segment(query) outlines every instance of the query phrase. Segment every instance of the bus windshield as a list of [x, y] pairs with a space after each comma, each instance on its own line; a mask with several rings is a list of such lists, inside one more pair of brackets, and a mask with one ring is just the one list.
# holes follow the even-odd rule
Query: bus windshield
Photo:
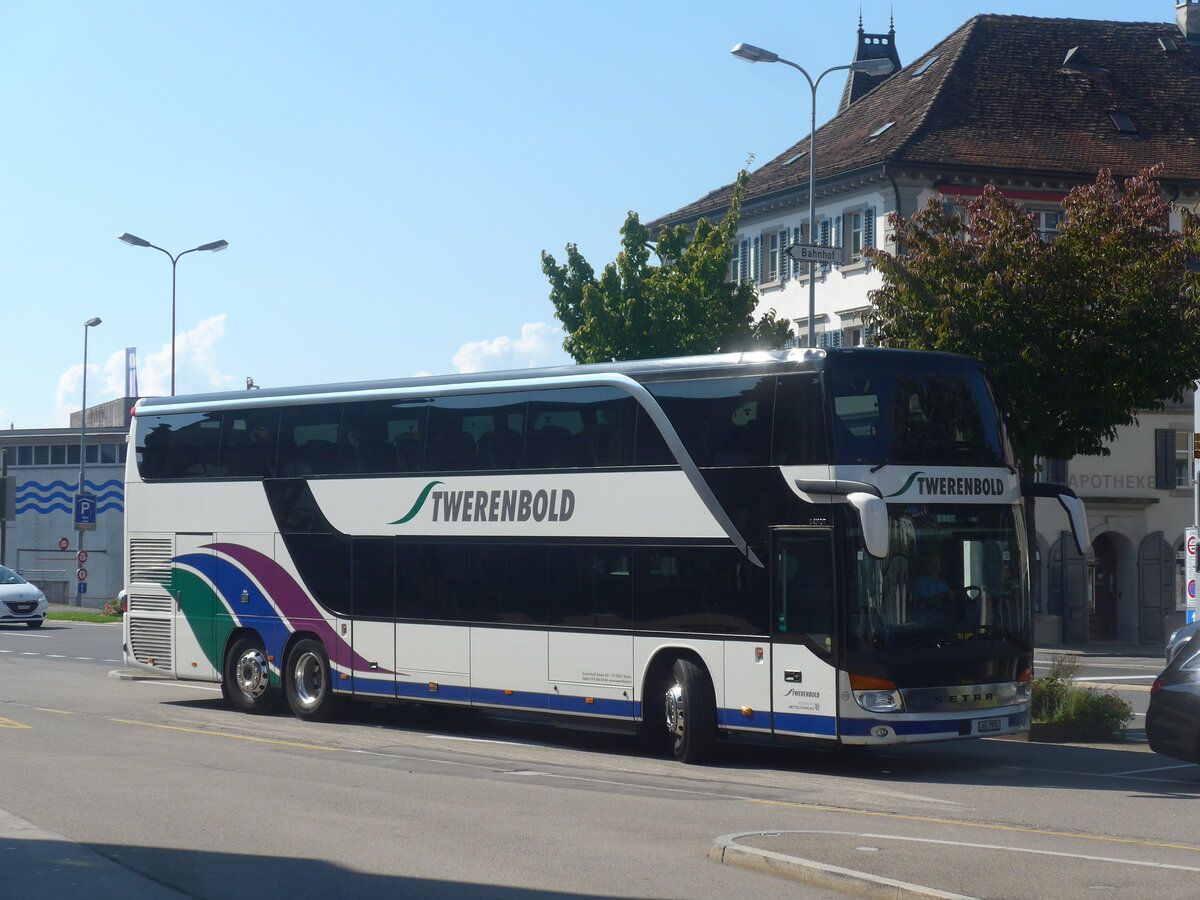
[[877, 362], [869, 357], [854, 360], [851, 366], [831, 359], [826, 381], [832, 416], [835, 462], [844, 463], [992, 466], [1005, 464], [1000, 426], [993, 401], [981, 372], [973, 362], [952, 357], [938, 358], [932, 367], [928, 358], [914, 359], [909, 370], [901, 359], [890, 358]]
[[1025, 576], [1025, 536], [1019, 510], [1007, 505], [907, 505], [890, 508], [891, 543], [889, 556], [880, 562], [859, 549], [856, 555], [850, 590], [857, 588], [848, 622], [850, 646], [886, 655], [939, 645], [968, 644], [989, 648], [1003, 643], [1013, 650], [1026, 651], [1030, 648], [1028, 587]]

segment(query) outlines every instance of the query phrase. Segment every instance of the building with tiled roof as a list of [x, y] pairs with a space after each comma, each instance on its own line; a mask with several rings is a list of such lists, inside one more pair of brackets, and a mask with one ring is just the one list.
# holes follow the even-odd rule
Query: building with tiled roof
[[[911, 62], [900, 67], [896, 33], [866, 34], [860, 21], [855, 59], [890, 58], [897, 68], [882, 79], [851, 71], [836, 116], [816, 130], [815, 221], [808, 223], [810, 158], [808, 134], [751, 173], [730, 276], [755, 281], [762, 306], [792, 320], [803, 344], [809, 332], [809, 268], [786, 254], [791, 244], [839, 245], [838, 263], [815, 267], [813, 332], [819, 347], [863, 344], [868, 293], [882, 282], [862, 250], [875, 245], [894, 252], [887, 240], [887, 215], [911, 216], [933, 196], [974, 198], [990, 183], [1028, 206], [1048, 239], [1055, 232], [1065, 194], [1108, 168], [1118, 180], [1160, 164], [1160, 181], [1170, 200], [1182, 206], [1200, 203], [1200, 0], [1178, 0], [1173, 22], [1117, 22], [985, 14], [975, 16]], [[1039, 640], [1074, 642], [1115, 639], [1156, 643], [1182, 618], [1184, 526], [1192, 523], [1190, 436], [1193, 426], [1190, 405], [1142, 414], [1140, 427], [1123, 430], [1109, 458], [1079, 458], [1052, 466], [1087, 501], [1094, 545], [1087, 557], [1079, 557], [1062, 537], [1066, 524], [1054, 509], [1038, 509], [1041, 571], [1037, 621]], [[725, 185], [657, 220], [655, 224], [691, 223], [724, 215], [733, 185]]]

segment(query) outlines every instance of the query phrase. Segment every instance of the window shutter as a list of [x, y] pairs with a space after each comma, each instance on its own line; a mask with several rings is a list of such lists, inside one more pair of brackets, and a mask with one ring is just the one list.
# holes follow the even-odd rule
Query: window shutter
[[864, 249], [875, 247], [875, 217], [876, 213], [874, 207], [867, 207], [863, 213], [863, 245]]
[[780, 256], [779, 261], [779, 278], [780, 282], [788, 280], [790, 272], [790, 259], [786, 253], [786, 249], [788, 245], [788, 230], [785, 228], [779, 231], [778, 239]]
[[761, 284], [762, 279], [761, 274], [761, 236], [753, 238], [753, 280], [755, 284]]
[[[821, 220], [819, 228], [819, 245], [824, 246], [831, 246], [831, 229], [832, 223], [830, 219], [826, 218]], [[826, 263], [822, 263], [819, 268], [823, 272], [828, 272], [831, 266]]]
[[750, 243], [748, 239], [743, 239], [740, 243], [740, 248], [738, 276], [737, 280], [739, 284], [748, 280], [750, 272], [749, 266], [750, 258]]
[[[841, 246], [843, 255], [842, 258], [844, 260], [847, 250], [845, 237], [843, 227], [844, 217], [840, 214], [835, 217], [834, 223], [833, 236], [831, 243], [832, 246]], [[835, 264], [835, 267], [840, 269], [840, 264]]]
[[1155, 490], [1169, 490], [1172, 486], [1171, 472], [1174, 452], [1174, 431], [1170, 429], [1155, 429]]
[[[791, 262], [793, 277], [800, 277], [803, 273], [803, 263], [793, 259]], [[797, 244], [801, 243], [801, 228], [796, 226], [793, 230], [793, 243]]]

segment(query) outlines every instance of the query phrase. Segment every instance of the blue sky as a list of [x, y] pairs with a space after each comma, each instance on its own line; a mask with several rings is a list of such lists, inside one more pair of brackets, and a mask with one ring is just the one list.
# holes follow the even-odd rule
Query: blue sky
[[[84, 320], [104, 319], [89, 335], [88, 405], [124, 395], [123, 348], [137, 347], [142, 394], [169, 391], [171, 265], [162, 253], [117, 242], [128, 231], [174, 253], [222, 238], [231, 244], [223, 253], [190, 253], [178, 263], [177, 393], [244, 388], [247, 376], [265, 387], [567, 362], [538, 256], [575, 242], [597, 270], [614, 258], [628, 209], [650, 220], [730, 181], [751, 153], [762, 163], [807, 133], [809, 92], [800, 74], [781, 66], [745, 64], [728, 53], [740, 40], [768, 48], [816, 72], [851, 60], [860, 4], [773, 0], [744, 4], [675, 0], [391, 2], [70, 2], [66, 0], [0, 0], [0, 293], [4, 318], [0, 375], [0, 427], [62, 427], [80, 402]], [[906, 64], [979, 12], [1116, 20], [1173, 21], [1174, 0], [998, 2], [977, 8], [958, 2], [861, 0], [865, 30], [885, 32], [893, 14], [901, 60]], [[831, 116], [842, 89], [840, 74], [821, 85], [817, 120]]]

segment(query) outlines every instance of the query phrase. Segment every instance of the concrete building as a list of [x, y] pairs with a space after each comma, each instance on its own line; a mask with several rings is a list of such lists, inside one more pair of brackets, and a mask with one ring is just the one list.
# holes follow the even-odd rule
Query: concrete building
[[[870, 35], [859, 26], [853, 60], [889, 58], [898, 68], [883, 79], [851, 73], [837, 115], [818, 129], [816, 139], [815, 216], [809, 222], [809, 135], [753, 171], [742, 211], [731, 276], [756, 283], [762, 307], [792, 319], [802, 340], [808, 331], [808, 264], [792, 262], [784, 250], [794, 242], [843, 247], [840, 262], [816, 267], [814, 324], [818, 346], [853, 346], [870, 342], [862, 322], [869, 294], [882, 280], [862, 251], [876, 246], [895, 252], [888, 240], [887, 215], [910, 216], [936, 195], [951, 203], [978, 196], [989, 183], [1026, 205], [1049, 241], [1062, 217], [1061, 202], [1072, 187], [1093, 182], [1102, 167], [1119, 179], [1161, 164], [1160, 184], [1177, 208], [1200, 203], [1200, 0], [1164, 1], [1164, 15], [1173, 12], [1175, 22], [1139, 23], [979, 14], [903, 67], [894, 30]], [[1039, 507], [1039, 585], [1036, 614], [1038, 640], [1071, 643], [1114, 639], [1158, 643], [1182, 617], [1177, 556], [1192, 514], [1190, 444], [1193, 427], [1189, 396], [1186, 406], [1144, 414], [1137, 428], [1123, 428], [1110, 456], [1049, 463], [1087, 501], [1093, 545], [1085, 559], [1064, 548], [1065, 517], [1046, 502]], [[657, 220], [658, 224], [694, 223], [699, 217], [719, 218], [728, 206], [731, 184]], [[779, 72], [744, 71], [749, 85], [761, 77], [797, 78], [781, 67]]]
[[[123, 398], [88, 409], [84, 439], [85, 479], [88, 489], [97, 499], [95, 531], [75, 531], [72, 500], [79, 486], [80, 414], [72, 414], [70, 428], [0, 430], [0, 447], [8, 475], [15, 483], [15, 520], [2, 523], [2, 562], [39, 586], [50, 601], [97, 608], [116, 596], [123, 586], [124, 538], [124, 469], [127, 436], [134, 399]], [[79, 549], [86, 551], [86, 561], [79, 565]]]

